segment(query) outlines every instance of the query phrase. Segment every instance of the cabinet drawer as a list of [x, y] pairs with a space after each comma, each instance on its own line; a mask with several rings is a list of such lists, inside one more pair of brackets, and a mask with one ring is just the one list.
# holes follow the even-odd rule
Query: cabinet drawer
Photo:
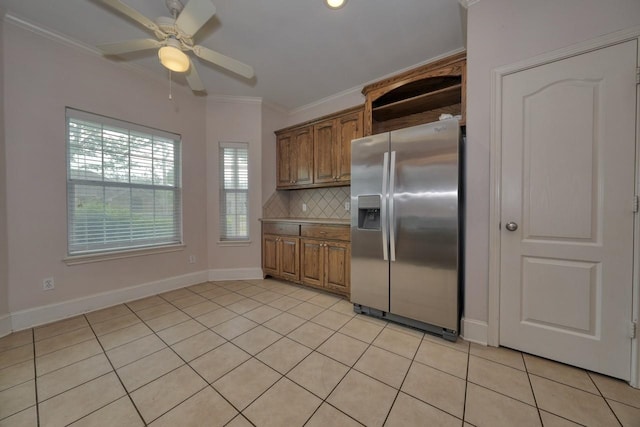
[[322, 239], [342, 240], [346, 241], [350, 241], [350, 230], [349, 226], [314, 225], [303, 224], [301, 227], [301, 236]]
[[300, 224], [284, 223], [263, 223], [263, 233], [268, 234], [287, 235], [300, 236]]

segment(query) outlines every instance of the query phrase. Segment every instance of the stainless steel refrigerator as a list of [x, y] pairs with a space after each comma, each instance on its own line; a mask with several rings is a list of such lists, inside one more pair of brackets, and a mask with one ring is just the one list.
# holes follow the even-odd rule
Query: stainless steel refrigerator
[[403, 323], [441, 335], [448, 340], [456, 340], [459, 330], [460, 312], [461, 218], [461, 140], [459, 123], [455, 118], [352, 140], [351, 150], [351, 236], [352, 250], [351, 273], [351, 298], [355, 311]]

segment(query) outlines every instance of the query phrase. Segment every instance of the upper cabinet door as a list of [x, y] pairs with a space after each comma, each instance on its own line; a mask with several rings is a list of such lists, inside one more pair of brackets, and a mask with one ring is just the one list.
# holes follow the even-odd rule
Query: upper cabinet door
[[298, 185], [313, 184], [313, 126], [308, 126], [294, 131], [294, 137], [293, 144], [296, 162], [295, 163], [295, 175], [293, 180], [293, 184]]
[[292, 135], [288, 133], [286, 134], [282, 134], [277, 137], [277, 148], [276, 146], [277, 153], [276, 158], [277, 180], [277, 188], [292, 186], [295, 178], [294, 174], [295, 170], [295, 159], [292, 152], [293, 145], [292, 144]]
[[356, 111], [356, 112], [343, 116], [337, 119], [337, 135], [335, 151], [336, 157], [336, 171], [337, 181], [344, 182], [350, 182], [351, 174], [351, 140], [363, 137], [363, 111]]
[[351, 140], [362, 137], [364, 133], [364, 110], [361, 106], [346, 110], [295, 126], [276, 131], [277, 139], [277, 190], [319, 187], [345, 186], [350, 184]]
[[338, 176], [336, 164], [336, 142], [337, 138], [336, 131], [336, 120], [332, 119], [314, 125], [314, 183], [324, 183], [336, 181]]

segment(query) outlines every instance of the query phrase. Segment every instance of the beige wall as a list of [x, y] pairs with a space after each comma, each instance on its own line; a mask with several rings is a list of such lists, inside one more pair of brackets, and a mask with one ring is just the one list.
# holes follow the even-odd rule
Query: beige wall
[[499, 67], [625, 28], [640, 24], [640, 0], [574, 0], [552, 1], [502, 0], [480, 0], [469, 7], [468, 14], [467, 157], [467, 177], [466, 292], [465, 317], [486, 322], [488, 313], [489, 211], [489, 191], [491, 100], [491, 71]]
[[[207, 164], [207, 211], [208, 267], [213, 270], [261, 269], [261, 244], [259, 220], [262, 210], [262, 103], [259, 99], [223, 98], [210, 97], [207, 103], [206, 114]], [[219, 243], [219, 187], [218, 146], [219, 142], [249, 142], [249, 200], [250, 220], [249, 225], [250, 243], [232, 246]]]
[[274, 131], [284, 127], [286, 116], [285, 112], [267, 104], [263, 104], [262, 109], [262, 201], [261, 205], [264, 206], [274, 192], [276, 187], [276, 138]]
[[[8, 257], [7, 234], [7, 223], [6, 219], [7, 215], [6, 202], [6, 176], [5, 149], [4, 124], [4, 61], [3, 48], [4, 42], [3, 31], [4, 23], [0, 18], [0, 318], [9, 313], [8, 296]], [[2, 10], [0, 10], [0, 17], [2, 16]], [[0, 334], [3, 332], [0, 327]]]
[[286, 118], [285, 126], [295, 125], [306, 121], [311, 120], [349, 108], [364, 104], [365, 99], [361, 92], [361, 88], [356, 88], [326, 98], [294, 110], [290, 111]]
[[[206, 218], [205, 105], [203, 99], [195, 97], [187, 90], [174, 85], [174, 101], [168, 100], [168, 82], [131, 68], [45, 38], [6, 21], [4, 30], [5, 92], [5, 141], [6, 145], [9, 270], [9, 310], [14, 312], [177, 276], [206, 269]], [[66, 215], [65, 106], [72, 107], [182, 134], [183, 176], [183, 220], [185, 251], [69, 266], [62, 262], [67, 250]], [[47, 277], [55, 277], [55, 290], [44, 292], [41, 281]], [[197, 256], [198, 263], [188, 264], [188, 257], [192, 254]]]

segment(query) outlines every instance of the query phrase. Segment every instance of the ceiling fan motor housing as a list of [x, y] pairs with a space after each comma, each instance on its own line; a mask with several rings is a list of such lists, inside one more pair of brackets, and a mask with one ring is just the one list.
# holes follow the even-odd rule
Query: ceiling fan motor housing
[[170, 11], [172, 16], [175, 18], [179, 15], [179, 13], [183, 10], [184, 6], [179, 0], [166, 0], [166, 3], [165, 1], [167, 7]]
[[175, 19], [167, 17], [158, 17], [155, 21], [160, 31], [156, 31], [156, 36], [161, 40], [166, 40], [170, 38], [174, 38], [181, 42], [181, 44], [184, 44], [186, 48], [193, 46], [193, 42], [192, 38], [187, 35], [182, 31], [175, 24]]

